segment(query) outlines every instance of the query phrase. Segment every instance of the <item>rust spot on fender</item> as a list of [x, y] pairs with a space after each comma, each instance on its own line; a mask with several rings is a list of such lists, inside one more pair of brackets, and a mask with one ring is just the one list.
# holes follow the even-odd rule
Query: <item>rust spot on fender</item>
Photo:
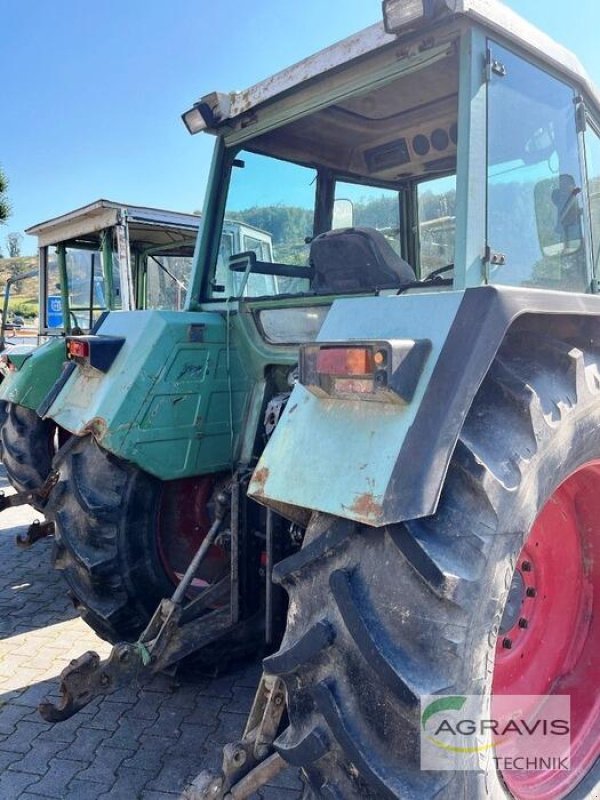
[[261, 496], [264, 494], [264, 488], [269, 476], [269, 469], [266, 467], [261, 467], [255, 471], [252, 479], [253, 487], [253, 494]]
[[371, 493], [367, 492], [358, 496], [349, 509], [352, 514], [358, 518], [365, 521], [372, 522], [376, 521], [381, 517], [383, 510], [380, 504], [376, 501]]
[[95, 417], [87, 423], [83, 428], [83, 432], [92, 434], [97, 440], [101, 440], [104, 436], [108, 428], [106, 421], [101, 417]]

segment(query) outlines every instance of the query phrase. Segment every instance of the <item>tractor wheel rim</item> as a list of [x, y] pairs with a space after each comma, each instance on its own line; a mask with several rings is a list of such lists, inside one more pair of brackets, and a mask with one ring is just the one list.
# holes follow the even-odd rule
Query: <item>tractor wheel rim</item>
[[600, 754], [600, 712], [599, 671], [597, 651], [600, 634], [600, 461], [592, 461], [577, 469], [555, 490], [538, 515], [519, 556], [505, 614], [497, 640], [492, 690], [493, 695], [568, 695], [570, 699], [570, 770], [552, 769], [541, 771], [503, 770], [500, 775], [513, 796], [519, 800], [561, 800], [581, 782]]
[[[207, 534], [211, 524], [208, 507], [214, 488], [214, 476], [201, 476], [173, 481], [165, 482], [162, 487], [157, 517], [156, 531], [157, 549], [162, 566], [174, 586], [178, 584], [201, 543]], [[212, 546], [192, 582], [188, 595], [194, 596], [211, 584], [222, 575], [228, 561], [227, 553], [220, 546]]]

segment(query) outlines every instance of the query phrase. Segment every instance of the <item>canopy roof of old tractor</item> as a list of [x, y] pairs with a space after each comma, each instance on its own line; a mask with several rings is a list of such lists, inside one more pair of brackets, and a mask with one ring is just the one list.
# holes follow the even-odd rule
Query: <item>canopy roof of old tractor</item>
[[[286, 96], [312, 82], [320, 81], [360, 60], [364, 59], [418, 34], [420, 28], [431, 29], [432, 20], [420, 19], [407, 29], [401, 28], [392, 33], [386, 32], [382, 21], [325, 49], [241, 92], [225, 93], [214, 92], [201, 98], [183, 117], [191, 133], [204, 131], [226, 135], [232, 130], [253, 126], [252, 112], [274, 101], [285, 103]], [[492, 33], [506, 38], [576, 82], [600, 112], [600, 94], [579, 61], [572, 53], [497, 0], [433, 0], [436, 11], [433, 22], [438, 25], [461, 19], [467, 19], [482, 26]], [[398, 50], [398, 59], [404, 55]], [[400, 0], [390, 0], [397, 5]], [[413, 6], [416, 0], [408, 0]]]
[[83, 241], [96, 242], [100, 232], [126, 219], [130, 241], [146, 248], [183, 244], [191, 252], [200, 222], [198, 215], [175, 212], [167, 210], [136, 206], [100, 199], [88, 205], [30, 227], [26, 232], [31, 235], [36, 235], [40, 246], [69, 241]]

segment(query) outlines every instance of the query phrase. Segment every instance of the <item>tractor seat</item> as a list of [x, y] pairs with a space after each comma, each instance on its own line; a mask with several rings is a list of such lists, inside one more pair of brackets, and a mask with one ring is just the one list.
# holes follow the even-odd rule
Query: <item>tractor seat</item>
[[383, 234], [375, 229], [367, 227], [355, 227], [328, 231], [318, 236], [312, 241], [310, 251], [310, 263], [313, 270], [312, 288], [319, 292], [330, 292], [335, 294], [353, 291], [370, 290], [381, 288], [398, 288], [416, 280], [413, 268], [395, 252]]

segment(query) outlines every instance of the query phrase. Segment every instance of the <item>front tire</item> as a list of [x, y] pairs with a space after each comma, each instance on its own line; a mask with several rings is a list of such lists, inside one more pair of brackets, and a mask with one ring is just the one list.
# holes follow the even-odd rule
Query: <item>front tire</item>
[[[282, 676], [287, 686], [290, 726], [278, 740], [277, 749], [291, 764], [302, 767], [316, 797], [341, 800], [397, 800], [404, 798], [499, 800], [506, 798], [554, 800], [592, 798], [600, 780], [600, 704], [597, 659], [600, 632], [600, 356], [589, 347], [587, 352], [527, 330], [506, 340], [471, 409], [453, 456], [436, 515], [376, 530], [322, 514], [314, 514], [301, 551], [277, 565], [275, 576], [288, 590], [290, 601], [287, 628], [280, 652], [265, 661], [266, 671]], [[497, 771], [489, 758], [482, 770], [437, 772], [420, 770], [420, 699], [427, 694], [480, 695], [483, 712], [493, 692], [512, 694], [568, 693], [575, 704], [571, 773], [527, 773], [527, 778]], [[557, 550], [576, 577], [571, 582], [556, 573], [536, 599], [528, 594], [530, 576], [547, 565], [532, 558], [525, 570], [523, 553], [548, 545]], [[565, 498], [570, 498], [572, 541], [579, 544], [568, 549], [557, 529], [548, 526], [548, 517]], [[567, 602], [570, 616], [551, 648], [538, 644], [541, 633], [559, 620]], [[516, 669], [503, 658], [505, 641], [522, 633], [513, 650], [529, 669]], [[543, 666], [555, 649], [565, 653], [548, 672]], [[507, 603], [511, 590], [523, 578], [521, 595]], [[528, 629], [518, 623], [538, 603]], [[563, 592], [559, 604], [551, 596], [553, 590]]]

